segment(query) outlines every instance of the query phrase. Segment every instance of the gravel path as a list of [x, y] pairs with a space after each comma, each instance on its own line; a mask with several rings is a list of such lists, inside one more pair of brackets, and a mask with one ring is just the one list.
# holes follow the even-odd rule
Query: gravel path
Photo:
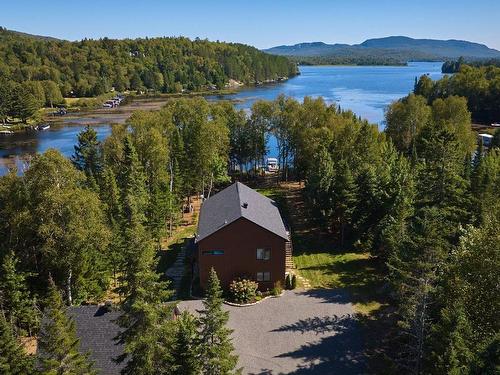
[[[363, 374], [362, 343], [360, 330], [353, 316], [354, 311], [347, 294], [342, 290], [309, 290], [287, 291], [282, 297], [268, 299], [259, 304], [249, 307], [238, 307], [224, 306], [230, 313], [229, 325], [233, 330], [233, 340], [239, 359], [239, 366], [244, 367], [243, 374], [341, 374]], [[201, 301], [185, 301], [178, 304], [181, 310], [187, 309], [191, 311], [202, 308]]]

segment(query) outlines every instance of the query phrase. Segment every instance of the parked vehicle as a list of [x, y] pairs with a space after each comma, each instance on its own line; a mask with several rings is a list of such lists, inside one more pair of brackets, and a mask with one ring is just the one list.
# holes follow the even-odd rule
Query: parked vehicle
[[267, 171], [270, 172], [274, 172], [278, 171], [279, 167], [277, 158], [268, 158], [267, 161]]

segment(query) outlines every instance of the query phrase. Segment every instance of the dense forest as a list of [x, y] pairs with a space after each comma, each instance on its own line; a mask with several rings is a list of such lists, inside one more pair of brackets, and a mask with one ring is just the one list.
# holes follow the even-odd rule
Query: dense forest
[[454, 96], [435, 99], [430, 105], [424, 97], [412, 95], [391, 105], [387, 113], [387, 129], [381, 133], [377, 127], [359, 119], [351, 113], [339, 111], [335, 106], [328, 106], [320, 99], [305, 99], [303, 104], [283, 97], [272, 103], [263, 103], [269, 128], [278, 139], [283, 175], [292, 164], [294, 177], [305, 182], [305, 197], [318, 222], [331, 237], [336, 238], [341, 248], [351, 247], [368, 250], [383, 263], [392, 305], [385, 337], [380, 337], [373, 354], [376, 363], [384, 363], [383, 374], [494, 374], [498, 357], [500, 328], [496, 313], [500, 307], [497, 291], [500, 260], [500, 130], [495, 135], [493, 145], [488, 149], [476, 145], [476, 137], [471, 129], [471, 117], [465, 98]]
[[471, 66], [467, 64], [460, 64], [459, 71], [451, 76], [446, 75], [438, 81], [434, 81], [426, 75], [422, 76], [415, 84], [414, 93], [421, 96], [425, 97], [430, 105], [436, 98], [446, 98], [452, 96], [457, 96], [466, 97], [468, 108], [472, 115], [472, 119], [477, 122], [489, 124], [500, 120], [500, 67], [492, 65], [482, 66]]
[[462, 65], [466, 64], [470, 66], [478, 67], [485, 66], [493, 66], [500, 67], [500, 59], [484, 59], [472, 61], [466, 61], [462, 56], [457, 60], [445, 61], [442, 66], [442, 73], [450, 74], [459, 72]]
[[[227, 168], [232, 121], [238, 121], [240, 115], [228, 103], [210, 104], [203, 99], [173, 100], [159, 112], [136, 112], [126, 125], [116, 126], [104, 143], [98, 142], [96, 133], [90, 126], [80, 133], [73, 157], [69, 160], [52, 148], [35, 157], [22, 177], [14, 172], [0, 178], [0, 257], [2, 268], [0, 275], [0, 352], [9, 354], [0, 363], [6, 374], [31, 373], [34, 358], [23, 356], [14, 337], [36, 335], [40, 330], [40, 309], [49, 317], [38, 340], [43, 353], [37, 360], [42, 374], [59, 373], [64, 368], [71, 373], [92, 374], [87, 358], [79, 353], [74, 327], [65, 312], [65, 306], [102, 301], [110, 290], [120, 296], [123, 313], [119, 321], [122, 330], [119, 339], [125, 346], [126, 374], [173, 374], [176, 367], [182, 369], [190, 359], [203, 374], [228, 373], [237, 365], [226, 326], [227, 314], [222, 311], [221, 291], [216, 275], [212, 275], [205, 303], [207, 313], [196, 320], [189, 314], [173, 322], [171, 312], [164, 304], [172, 295], [168, 285], [157, 272], [157, 254], [160, 239], [169, 234], [180, 218], [183, 198], [204, 192], [209, 197], [214, 185], [228, 181]], [[179, 350], [173, 360], [168, 354], [170, 350]], [[25, 367], [18, 373], [14, 364]]]
[[[34, 358], [23, 356], [14, 337], [34, 335], [40, 330], [40, 309], [45, 307], [53, 323], [44, 329], [41, 344], [46, 353], [42, 360], [44, 374], [56, 373], [63, 365], [78, 373], [91, 373], [86, 357], [78, 354], [73, 328], [64, 311], [64, 305], [99, 302], [112, 289], [122, 297], [121, 340], [125, 345], [127, 364], [125, 374], [177, 374], [179, 367], [190, 366], [196, 374], [232, 373], [236, 365], [216, 275], [212, 274], [204, 312], [199, 320], [188, 314], [174, 322], [168, 319], [163, 303], [171, 297], [168, 284], [157, 273], [157, 257], [161, 238], [169, 234], [177, 224], [182, 206], [194, 194], [209, 197], [215, 189], [228, 183], [234, 169], [251, 174], [266, 156], [266, 139], [271, 133], [277, 138], [282, 180], [295, 179], [305, 182], [304, 197], [318, 225], [341, 246], [367, 249], [380, 260], [389, 285], [392, 310], [387, 336], [381, 339], [377, 352], [388, 364], [385, 373], [434, 374], [451, 373], [476, 374], [493, 373], [500, 330], [496, 313], [500, 308], [497, 293], [500, 246], [500, 131], [489, 149], [477, 148], [466, 98], [455, 96], [434, 99], [412, 94], [388, 107], [386, 131], [320, 99], [305, 98], [302, 103], [282, 95], [274, 101], [257, 101], [248, 115], [227, 102], [209, 103], [202, 98], [170, 100], [160, 111], [134, 113], [126, 125], [114, 126], [110, 137], [101, 143], [90, 126], [80, 134], [71, 160], [52, 149], [35, 157], [22, 177], [13, 172], [0, 178], [0, 258], [3, 271], [0, 275], [0, 350], [10, 354], [6, 363], [14, 363], [28, 373]], [[74, 353], [69, 364], [60, 360], [60, 353]]]
[[384, 56], [386, 55], [376, 56], [370, 56], [293, 56], [289, 57], [290, 60], [300, 65], [347, 65], [370, 66], [402, 66], [407, 65], [407, 59], [390, 56]]
[[155, 38], [115, 40], [105, 38], [98, 40], [85, 40], [74, 42], [27, 36], [0, 28], [0, 77], [19, 83], [30, 81], [52, 81], [58, 86], [63, 96], [95, 96], [109, 91], [113, 86], [117, 91], [132, 90], [152, 90], [162, 92], [179, 92], [183, 90], [198, 90], [212, 87], [223, 88], [230, 78], [247, 84], [294, 76], [297, 72], [297, 67], [286, 58], [266, 54], [253, 47], [234, 43], [213, 42], [197, 39], [193, 41], [187, 38]]

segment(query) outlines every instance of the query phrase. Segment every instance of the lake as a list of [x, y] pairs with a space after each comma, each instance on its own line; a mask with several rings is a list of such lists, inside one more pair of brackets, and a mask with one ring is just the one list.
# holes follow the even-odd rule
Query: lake
[[[442, 78], [440, 62], [413, 62], [405, 66], [398, 67], [390, 66], [300, 66], [301, 75], [284, 82], [240, 89], [237, 93], [223, 96], [207, 96], [208, 100], [234, 100], [236, 107], [248, 110], [255, 101], [260, 99], [271, 100], [282, 94], [301, 100], [306, 96], [323, 97], [328, 104], [335, 103], [344, 109], [350, 109], [358, 115], [383, 128], [384, 111], [388, 104], [406, 95], [413, 89], [415, 78], [427, 73], [433, 79]], [[87, 124], [91, 124], [96, 130], [101, 141], [110, 133], [110, 124], [124, 122], [134, 109], [152, 109], [159, 108], [163, 102], [158, 100], [146, 103], [136, 102], [122, 108], [114, 109], [101, 109], [88, 113], [64, 117], [52, 124], [49, 130], [37, 132], [25, 132], [6, 135], [0, 134], [0, 175], [6, 174], [9, 167], [16, 165], [21, 169], [27, 157], [50, 148], [59, 149], [64, 155], [71, 156], [77, 135]], [[276, 156], [276, 148], [272, 139], [269, 145], [269, 156]]]

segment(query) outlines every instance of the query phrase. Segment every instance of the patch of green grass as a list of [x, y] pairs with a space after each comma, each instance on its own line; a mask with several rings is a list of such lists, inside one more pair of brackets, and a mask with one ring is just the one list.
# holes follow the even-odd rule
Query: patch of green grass
[[388, 305], [384, 303], [380, 303], [379, 301], [368, 301], [366, 302], [359, 302], [354, 304], [354, 309], [360, 314], [362, 314], [368, 316], [374, 313], [384, 307]]
[[346, 287], [347, 281], [345, 277], [348, 273], [353, 271], [353, 267], [357, 261], [365, 261], [370, 258], [370, 254], [366, 253], [349, 253], [335, 254], [322, 252], [318, 253], [311, 252], [302, 254], [294, 257], [295, 264], [300, 274], [308, 280], [313, 288], [333, 288]]
[[380, 308], [384, 305], [378, 291], [381, 287], [383, 283], [383, 277], [380, 271], [380, 266], [377, 259], [373, 257], [368, 253], [342, 252], [344, 253], [316, 252], [311, 251], [302, 253], [294, 257], [294, 261], [297, 268], [298, 273], [307, 279], [310, 283], [312, 288], [345, 288], [349, 293], [355, 309], [358, 313], [369, 315]]

